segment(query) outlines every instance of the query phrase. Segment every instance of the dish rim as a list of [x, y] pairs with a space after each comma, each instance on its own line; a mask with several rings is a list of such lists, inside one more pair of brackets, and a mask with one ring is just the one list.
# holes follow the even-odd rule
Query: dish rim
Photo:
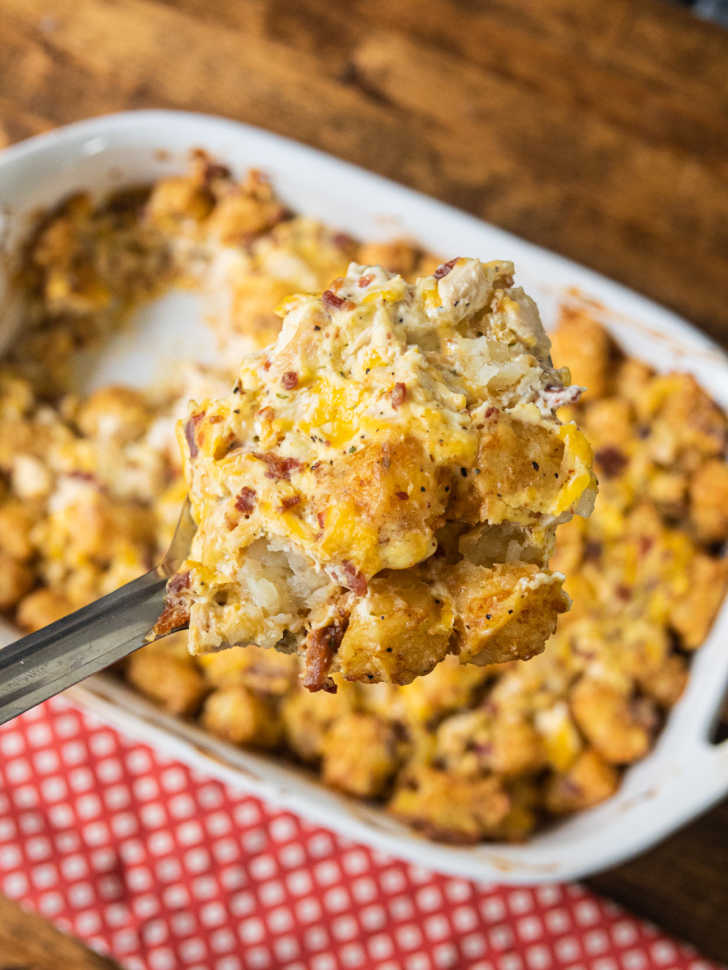
[[[687, 691], [671, 714], [654, 750], [627, 774], [643, 778], [634, 792], [621, 790], [607, 802], [534, 837], [522, 846], [481, 843], [472, 847], [454, 847], [426, 840], [379, 810], [373, 811], [310, 780], [303, 783], [298, 771], [283, 761], [236, 749], [160, 711], [129, 688], [102, 676], [73, 689], [72, 696], [85, 706], [147, 742], [151, 737], [159, 746], [196, 767], [241, 786], [343, 834], [431, 868], [481, 880], [528, 883], [573, 879], [617, 863], [647, 848], [708, 807], [728, 791], [728, 745], [708, 746], [706, 736], [728, 679], [728, 656], [723, 657], [719, 676], [706, 667], [705, 652], [719, 661], [718, 647], [728, 638], [728, 601], [724, 603], [707, 640], [694, 659]], [[580, 265], [424, 195], [310, 147], [248, 125], [208, 115], [164, 110], [143, 110], [102, 116], [41, 134], [0, 152], [0, 205], [4, 181], [25, 167], [41, 167], [60, 153], [63, 171], [81, 160], [103, 155], [115, 138], [142, 138], [146, 145], [162, 142], [174, 129], [176, 139], [191, 147], [223, 141], [244, 156], [252, 154], [260, 168], [273, 172], [273, 181], [279, 189], [279, 176], [265, 159], [272, 158], [295, 179], [307, 171], [332, 187], [357, 186], [378, 198], [397, 199], [395, 209], [404, 210], [404, 226], [430, 222], [462, 227], [460, 236], [481, 238], [529, 268], [518, 277], [544, 274], [549, 286], [560, 277], [577, 285], [587, 303], [596, 296], [595, 312], [606, 315], [609, 328], [623, 343], [625, 333], [643, 328], [642, 343], [659, 340], [673, 348], [663, 352], [695, 373], [724, 407], [728, 405], [728, 358], [712, 340], [670, 311]], [[615, 821], [599, 824], [606, 806], [620, 805]], [[663, 761], [663, 777], [655, 789], [649, 777]], [[550, 857], [544, 843], [559, 851]], [[593, 833], [580, 833], [593, 822]]]

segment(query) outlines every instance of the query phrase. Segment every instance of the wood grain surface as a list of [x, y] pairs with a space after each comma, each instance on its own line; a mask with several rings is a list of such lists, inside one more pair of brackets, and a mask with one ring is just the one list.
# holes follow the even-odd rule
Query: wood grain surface
[[[0, 144], [7, 144], [63, 123], [120, 109], [167, 106], [216, 113], [278, 131], [429, 193], [596, 269], [673, 308], [728, 345], [728, 33], [660, 0], [349, 0], [28, 0], [0, 0]], [[724, 804], [638, 860], [595, 878], [591, 885], [695, 944], [706, 954], [728, 962], [728, 804]], [[61, 965], [60, 948], [52, 959], [30, 949], [20, 924], [40, 925], [3, 904], [0, 908], [0, 952], [5, 961], [49, 970]], [[106, 966], [77, 959], [71, 966]]]
[[118, 970], [118, 964], [99, 956], [55, 929], [41, 917], [23, 910], [14, 903], [0, 896], [0, 970]]

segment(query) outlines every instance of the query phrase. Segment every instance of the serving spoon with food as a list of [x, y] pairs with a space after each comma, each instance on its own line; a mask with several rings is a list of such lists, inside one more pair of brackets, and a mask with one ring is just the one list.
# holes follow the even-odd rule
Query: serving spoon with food
[[249, 644], [298, 652], [307, 689], [336, 691], [336, 676], [352, 681], [405, 684], [430, 671], [450, 653], [464, 663], [488, 664], [528, 658], [541, 651], [569, 601], [562, 588], [563, 576], [547, 568], [557, 524], [591, 512], [596, 488], [589, 445], [573, 423], [562, 424], [555, 412], [580, 393], [550, 361], [550, 345], [533, 302], [513, 282], [512, 264], [455, 258], [413, 284], [379, 267], [353, 265], [322, 294], [291, 297], [282, 308], [283, 326], [273, 346], [244, 358], [233, 390], [223, 398], [192, 403], [177, 430], [189, 496], [169, 552], [159, 567], [119, 590], [0, 651], [0, 723], [132, 652], [147, 641], [187, 627], [192, 654]]
[[0, 725], [5, 722], [128, 655], [148, 642], [148, 636], [163, 609], [166, 585], [188, 555], [196, 527], [190, 514], [189, 503], [185, 501], [169, 551], [157, 567], [109, 594], [31, 634], [0, 649]]

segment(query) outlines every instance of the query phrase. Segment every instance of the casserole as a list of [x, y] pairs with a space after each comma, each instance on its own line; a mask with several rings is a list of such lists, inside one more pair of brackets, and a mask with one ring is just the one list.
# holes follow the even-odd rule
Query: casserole
[[[229, 122], [170, 112], [138, 112], [82, 123], [12, 148], [0, 158], [0, 205], [4, 206], [7, 253], [22, 236], [32, 213], [80, 187], [104, 191], [129, 183], [152, 180], [183, 168], [189, 149], [202, 146], [240, 173], [251, 165], [265, 169], [288, 205], [367, 238], [413, 237], [434, 251], [513, 258], [519, 268], [519, 281], [536, 298], [547, 326], [554, 321], [558, 305], [573, 287], [572, 301], [585, 303], [630, 353], [648, 360], [660, 370], [689, 370], [724, 408], [728, 405], [728, 365], [721, 351], [673, 315], [586, 270], [444, 206], [292, 142]], [[461, 849], [427, 842], [383, 812], [330, 792], [293, 767], [233, 747], [164, 714], [112, 678], [96, 678], [75, 691], [73, 696], [125, 729], [198, 766], [333, 827], [344, 834], [435, 868], [479, 879], [529, 883], [573, 878], [612, 864], [643, 849], [719, 798], [728, 788], [728, 752], [707, 742], [710, 726], [721, 697], [728, 669], [725, 646], [728, 616], [725, 606], [694, 661], [689, 686], [672, 714], [652, 753], [628, 772], [617, 795], [598, 807], [574, 817], [522, 845], [484, 845]], [[181, 323], [185, 355], [197, 360], [209, 353], [209, 342], [200, 339], [195, 322], [195, 297], [175, 292], [141, 311], [137, 328], [117, 334], [100, 352], [84, 352], [79, 361], [79, 378], [92, 388], [115, 380], [145, 386], [158, 374], [170, 347], [178, 360]], [[0, 326], [6, 340], [13, 336], [12, 296], [6, 274], [4, 303], [8, 308]]]

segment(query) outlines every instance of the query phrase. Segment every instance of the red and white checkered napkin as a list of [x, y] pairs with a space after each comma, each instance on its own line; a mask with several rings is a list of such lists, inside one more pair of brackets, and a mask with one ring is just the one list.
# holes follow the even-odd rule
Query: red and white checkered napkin
[[484, 886], [432, 873], [346, 841], [162, 757], [143, 744], [136, 744], [62, 700], [51, 701], [0, 729], [0, 888], [132, 970], [231, 970], [258, 968], [281, 970], [436, 970], [442, 968], [493, 970], [673, 970], [712, 970], [690, 950], [578, 886], [551, 886], [531, 889]]

